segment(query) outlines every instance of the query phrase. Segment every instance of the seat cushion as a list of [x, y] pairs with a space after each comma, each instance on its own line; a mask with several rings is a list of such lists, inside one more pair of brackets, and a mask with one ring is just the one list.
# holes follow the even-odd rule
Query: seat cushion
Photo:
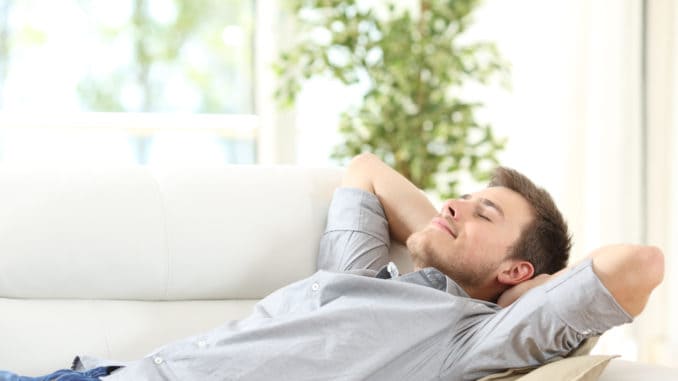
[[0, 368], [7, 369], [21, 374], [37, 376], [70, 366], [74, 356], [84, 354], [107, 359], [126, 361], [139, 359], [154, 349], [167, 343], [212, 329], [228, 321], [243, 318], [250, 314], [256, 300], [209, 301], [139, 301], [8, 299], [0, 298], [0, 337], [2, 341], [0, 348]]

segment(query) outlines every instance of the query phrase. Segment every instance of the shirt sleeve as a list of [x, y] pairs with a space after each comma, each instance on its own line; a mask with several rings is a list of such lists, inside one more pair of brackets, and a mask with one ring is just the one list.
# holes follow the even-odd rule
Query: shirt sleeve
[[529, 291], [510, 306], [484, 316], [472, 316], [468, 319], [476, 319], [475, 329], [468, 333], [469, 350], [463, 355], [466, 359], [458, 363], [467, 365], [464, 379], [475, 379], [507, 369], [536, 366], [562, 358], [578, 347], [585, 339], [596, 336], [615, 326], [631, 322], [632, 318], [617, 302], [593, 271], [591, 258], [573, 268], [565, 274]]
[[377, 270], [387, 264], [390, 241], [387, 222], [384, 210], [377, 197], [373, 193], [353, 188], [338, 188], [335, 192], [329, 208], [326, 229], [321, 239], [318, 260], [318, 269], [340, 272], [365, 269]]

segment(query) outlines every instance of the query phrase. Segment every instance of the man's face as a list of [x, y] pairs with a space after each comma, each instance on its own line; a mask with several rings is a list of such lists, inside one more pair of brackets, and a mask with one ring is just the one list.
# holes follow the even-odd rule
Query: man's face
[[416, 268], [435, 267], [456, 281], [463, 287], [469, 286], [474, 287], [486, 285], [493, 281], [501, 265], [506, 259], [507, 252], [520, 236], [522, 230], [532, 219], [531, 207], [525, 199], [517, 193], [505, 187], [490, 187], [475, 193], [465, 195], [458, 199], [448, 200], [444, 203], [438, 216], [432, 219], [425, 228], [411, 235], [406, 244], [412, 255]]

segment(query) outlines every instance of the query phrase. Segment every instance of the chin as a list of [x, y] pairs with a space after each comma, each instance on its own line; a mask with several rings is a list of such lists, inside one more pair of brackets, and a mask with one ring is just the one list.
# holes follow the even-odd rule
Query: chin
[[430, 267], [430, 238], [425, 229], [411, 234], [406, 241], [406, 245], [410, 253], [414, 266], [418, 268]]

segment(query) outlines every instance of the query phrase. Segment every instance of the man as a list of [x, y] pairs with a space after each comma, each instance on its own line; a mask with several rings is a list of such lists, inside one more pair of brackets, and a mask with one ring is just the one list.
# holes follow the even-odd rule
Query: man
[[[211, 331], [163, 346], [143, 359], [123, 364], [84, 357], [75, 358], [75, 372], [62, 371], [59, 380], [302, 380], [473, 380], [508, 368], [534, 366], [565, 356], [584, 340], [630, 320], [642, 311], [653, 288], [660, 283], [663, 276], [663, 256], [657, 248], [627, 245], [603, 247], [572, 269], [561, 270], [567, 261], [570, 241], [565, 222], [548, 194], [515, 171], [499, 168], [488, 188], [445, 203], [439, 212], [414, 185], [369, 153], [353, 159], [330, 205], [326, 230], [319, 245], [318, 273], [281, 289], [261, 300], [247, 319], [227, 323]], [[416, 271], [402, 276], [388, 258], [390, 239], [407, 243]], [[8, 373], [0, 374], [0, 380], [25, 380]]]

